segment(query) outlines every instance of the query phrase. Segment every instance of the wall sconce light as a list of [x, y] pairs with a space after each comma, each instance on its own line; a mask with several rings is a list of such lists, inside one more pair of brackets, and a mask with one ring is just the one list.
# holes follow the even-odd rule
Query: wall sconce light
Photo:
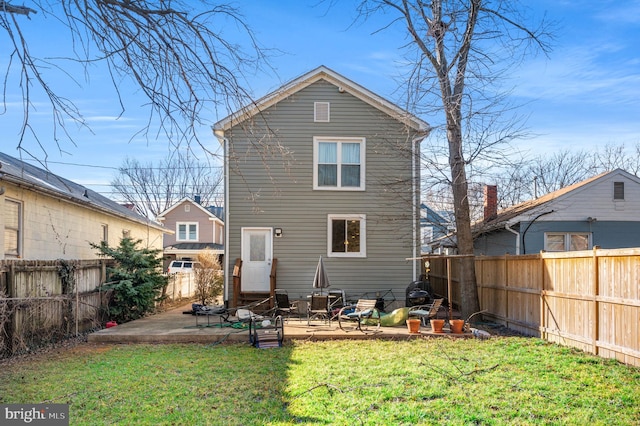
[[274, 231], [274, 236], [277, 238], [281, 238], [283, 233], [282, 228], [275, 228]]

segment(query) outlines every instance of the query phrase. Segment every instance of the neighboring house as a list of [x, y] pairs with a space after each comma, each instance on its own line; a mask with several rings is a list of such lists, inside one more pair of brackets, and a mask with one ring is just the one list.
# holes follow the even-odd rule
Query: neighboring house
[[431, 243], [455, 231], [455, 226], [453, 214], [449, 212], [436, 212], [424, 203], [420, 204], [421, 214], [420, 224], [421, 232], [421, 249], [422, 253], [432, 253]]
[[168, 229], [175, 232], [171, 234], [165, 234], [164, 239], [165, 269], [172, 260], [195, 260], [200, 252], [206, 248], [221, 256], [223, 252], [224, 234], [224, 223], [218, 216], [223, 211], [218, 207], [213, 206], [205, 207], [200, 204], [200, 199], [196, 195], [195, 199], [185, 197], [160, 214], [156, 219]]
[[[485, 220], [473, 226], [475, 253], [483, 255], [528, 254], [549, 251], [586, 250], [598, 246], [604, 249], [640, 247], [640, 178], [618, 169], [594, 177], [540, 197], [497, 212], [491, 201], [485, 205]], [[497, 199], [492, 195], [490, 186], [489, 199]]]
[[117, 246], [123, 236], [142, 240], [145, 246], [161, 250], [164, 227], [85, 187], [0, 152], [0, 237], [3, 249], [0, 259], [52, 260], [59, 259], [93, 259], [98, 257], [96, 250], [89, 245], [107, 241], [110, 246]]
[[[318, 67], [249, 106], [216, 123], [214, 130], [225, 149], [225, 222], [227, 235], [225, 246], [226, 270], [232, 271], [237, 258], [242, 259], [241, 294], [270, 292], [270, 275], [273, 260], [277, 258], [277, 288], [287, 290], [292, 298], [304, 297], [312, 292], [312, 283], [319, 258], [323, 256], [332, 289], [343, 289], [351, 299], [365, 293], [373, 294], [391, 289], [402, 299], [405, 288], [420, 274], [419, 207], [419, 143], [428, 133], [428, 124], [326, 67]], [[231, 273], [226, 273], [225, 300], [232, 300]]]

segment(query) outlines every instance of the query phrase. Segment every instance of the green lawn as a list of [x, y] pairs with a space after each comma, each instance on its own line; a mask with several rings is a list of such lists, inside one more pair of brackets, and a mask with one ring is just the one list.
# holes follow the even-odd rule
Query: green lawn
[[245, 344], [211, 345], [164, 345], [82, 346], [51, 356], [0, 365], [0, 403], [69, 403], [72, 425], [98, 425], [102, 424], [251, 425], [324, 424], [329, 425], [502, 424], [592, 424], [621, 425], [640, 424], [640, 370], [531, 338], [509, 337], [482, 341], [470, 339], [441, 339], [401, 341], [350, 341], [300, 342], [276, 349], [255, 349]]

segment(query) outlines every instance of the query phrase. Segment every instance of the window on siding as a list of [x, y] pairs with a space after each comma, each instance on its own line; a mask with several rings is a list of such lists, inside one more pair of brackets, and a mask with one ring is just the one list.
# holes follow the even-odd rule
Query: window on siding
[[330, 122], [330, 102], [314, 102], [314, 122]]
[[314, 142], [314, 189], [335, 190], [365, 190], [365, 166], [364, 162], [365, 144], [365, 138], [325, 138], [315, 137]]
[[102, 235], [102, 241], [108, 244], [108, 226], [107, 224], [103, 224], [101, 225]]
[[180, 222], [176, 224], [176, 235], [177, 233], [176, 241], [198, 241], [198, 223], [192, 223]]
[[587, 250], [592, 249], [591, 237], [591, 233], [545, 233], [545, 251], [554, 252], [568, 251]]
[[5, 199], [4, 204], [4, 219], [5, 223], [4, 228], [4, 256], [10, 258], [16, 258], [21, 256], [22, 246], [21, 248], [22, 230], [22, 207], [20, 203], [12, 200]]
[[614, 200], [624, 200], [624, 182], [614, 182]]
[[329, 215], [328, 220], [328, 257], [366, 257], [366, 215]]

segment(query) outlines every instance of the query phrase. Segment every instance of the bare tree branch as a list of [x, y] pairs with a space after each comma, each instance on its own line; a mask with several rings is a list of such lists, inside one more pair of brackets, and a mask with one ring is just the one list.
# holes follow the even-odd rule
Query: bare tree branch
[[[73, 60], [85, 67], [85, 78], [89, 79], [91, 65], [105, 64], [113, 90], [117, 96], [121, 115], [125, 113], [126, 98], [131, 94], [122, 91], [123, 82], [131, 82], [147, 99], [148, 120], [138, 133], [154, 141], [161, 133], [176, 147], [198, 141], [197, 128], [203, 124], [203, 112], [212, 117], [219, 108], [225, 113], [247, 104], [251, 97], [246, 87], [245, 75], [261, 69], [265, 63], [265, 54], [237, 9], [229, 5], [212, 3], [206, 0], [194, 1], [172, 0], [94, 0], [89, 2], [78, 0], [63, 0], [59, 2], [35, 2], [38, 10], [12, 5], [5, 1], [0, 3], [0, 26], [10, 42], [11, 48], [3, 86], [3, 109], [7, 111], [7, 89], [16, 78], [13, 72], [17, 71], [18, 84], [22, 91], [23, 123], [17, 148], [22, 149], [25, 136], [29, 131], [37, 138], [30, 124], [36, 88], [44, 93], [51, 106], [54, 137], [62, 150], [58, 133], [62, 129], [64, 138], [73, 142], [73, 137], [65, 130], [70, 123], [83, 126], [87, 124], [80, 111], [72, 101], [64, 97], [48, 78], [48, 66], [64, 67], [61, 61]], [[28, 15], [37, 12], [63, 23], [71, 35], [70, 56], [63, 58], [40, 58], [32, 56], [29, 50], [30, 41], [24, 37], [21, 27], [34, 25], [33, 21], [20, 22], [15, 18], [16, 14]], [[242, 38], [243, 47], [228, 40]]]

